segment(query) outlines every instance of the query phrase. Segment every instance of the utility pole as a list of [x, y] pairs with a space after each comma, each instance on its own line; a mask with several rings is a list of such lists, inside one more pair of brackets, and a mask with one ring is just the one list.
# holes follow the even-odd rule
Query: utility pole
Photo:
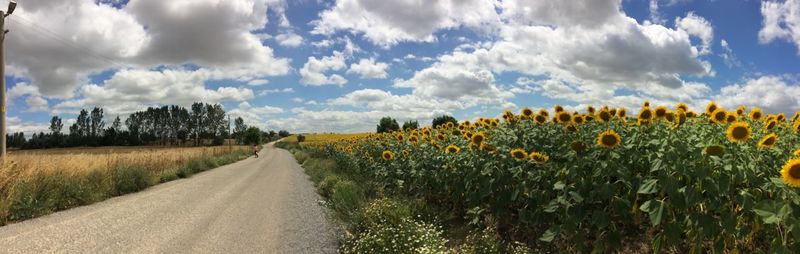
[[228, 129], [228, 135], [227, 140], [229, 147], [229, 153], [230, 153], [232, 149], [231, 144], [231, 128], [230, 115], [227, 116], [228, 120], [228, 126], [227, 131]]
[[4, 164], [7, 158], [6, 143], [6, 133], [7, 129], [6, 116], [6, 88], [5, 73], [4, 50], [4, 43], [5, 35], [9, 32], [5, 28], [5, 19], [14, 12], [17, 3], [13, 0], [10, 1], [6, 12], [0, 11], [0, 83], [0, 163]]

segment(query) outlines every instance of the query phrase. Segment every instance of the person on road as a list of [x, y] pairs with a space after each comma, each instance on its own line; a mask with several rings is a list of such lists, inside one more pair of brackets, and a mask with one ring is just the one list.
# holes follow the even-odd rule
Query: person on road
[[258, 158], [259, 157], [258, 152], [258, 148], [256, 144], [253, 144], [253, 151], [255, 158]]

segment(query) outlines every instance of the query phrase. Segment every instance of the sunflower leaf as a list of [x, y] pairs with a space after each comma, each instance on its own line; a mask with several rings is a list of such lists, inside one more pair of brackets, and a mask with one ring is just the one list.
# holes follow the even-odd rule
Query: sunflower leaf
[[658, 188], [657, 184], [658, 180], [656, 179], [646, 179], [640, 187], [637, 192], [639, 194], [652, 194], [657, 192]]

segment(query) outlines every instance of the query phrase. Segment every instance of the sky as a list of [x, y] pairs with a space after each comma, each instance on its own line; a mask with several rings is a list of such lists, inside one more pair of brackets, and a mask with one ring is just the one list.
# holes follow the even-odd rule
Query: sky
[[71, 124], [81, 108], [104, 107], [108, 120], [148, 107], [173, 104], [187, 106], [196, 101], [222, 104], [231, 115], [266, 130], [288, 130], [292, 132], [372, 132], [381, 117], [390, 116], [401, 122], [414, 119], [426, 126], [437, 115], [450, 114], [461, 120], [498, 116], [505, 108], [517, 112], [523, 107], [548, 108], [561, 104], [572, 110], [583, 110], [588, 104], [638, 109], [644, 100], [669, 107], [683, 101], [699, 112], [710, 100], [731, 109], [739, 105], [758, 106], [770, 113], [800, 111], [800, 0], [775, 1], [665, 0], [594, 0], [588, 1], [512, 0], [169, 0], [18, 0], [18, 8], [6, 21], [5, 50], [9, 132], [47, 132], [50, 117], [58, 115]]

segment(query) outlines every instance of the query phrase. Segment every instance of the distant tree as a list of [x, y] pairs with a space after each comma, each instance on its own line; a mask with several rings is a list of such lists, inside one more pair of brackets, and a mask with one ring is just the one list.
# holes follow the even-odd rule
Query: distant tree
[[297, 135], [297, 140], [298, 144], [300, 142], [304, 142], [306, 137], [302, 134], [298, 134], [300, 135]]
[[243, 142], [246, 144], [260, 144], [262, 140], [261, 131], [259, 128], [255, 127], [248, 127], [243, 133]]
[[404, 130], [410, 130], [417, 129], [419, 128], [419, 124], [418, 121], [414, 120], [408, 120], [403, 123], [402, 128]]
[[459, 124], [458, 123], [456, 119], [452, 116], [448, 115], [442, 115], [435, 118], [434, 118], [432, 122], [432, 126], [435, 128], [441, 125], [448, 124], [446, 123], [451, 122], [455, 125]]
[[280, 130], [278, 133], [278, 136], [282, 138], [282, 137], [286, 137], [291, 135], [288, 131], [284, 130]]
[[104, 109], [96, 107], [91, 111], [89, 122], [90, 136], [92, 141], [93, 145], [96, 145], [96, 140], [101, 136], [103, 131], [105, 127], [105, 121], [103, 120], [104, 114]]
[[62, 119], [57, 116], [53, 116], [51, 119], [50, 124], [50, 132], [51, 130], [49, 146], [54, 147], [61, 146], [62, 141], [62, 137], [61, 132], [63, 128], [63, 126]]
[[377, 126], [377, 132], [380, 133], [388, 132], [393, 131], [397, 131], [401, 128], [400, 127], [396, 120], [390, 117], [386, 117], [382, 118]]
[[243, 118], [239, 117], [237, 117], [234, 121], [234, 130], [233, 135], [237, 141], [237, 143], [242, 144], [244, 141], [243, 135], [245, 131], [246, 131], [248, 127], [244, 122]]

